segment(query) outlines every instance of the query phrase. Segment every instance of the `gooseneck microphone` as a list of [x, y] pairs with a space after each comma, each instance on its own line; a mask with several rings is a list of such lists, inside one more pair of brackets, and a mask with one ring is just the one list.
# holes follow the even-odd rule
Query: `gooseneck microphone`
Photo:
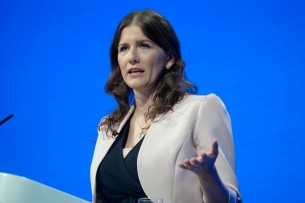
[[0, 125], [2, 125], [3, 124], [15, 115], [11, 114], [10, 115], [6, 117], [6, 118], [1, 121], [0, 120]]

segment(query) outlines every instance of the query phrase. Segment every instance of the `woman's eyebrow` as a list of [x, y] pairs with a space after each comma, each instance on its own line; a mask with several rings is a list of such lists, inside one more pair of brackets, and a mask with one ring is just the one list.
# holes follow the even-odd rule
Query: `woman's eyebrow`
[[118, 47], [128, 45], [128, 43], [120, 43], [119, 42]]
[[[155, 44], [152, 40], [148, 39], [138, 39], [140, 40], [136, 40], [135, 43], [139, 44], [145, 42], [149, 42]], [[118, 47], [122, 46], [129, 45], [129, 43], [123, 42], [121, 43], [120, 44], [119, 42]]]
[[139, 43], [144, 42], [149, 42], [153, 43], [153, 41], [149, 39], [141, 39], [136, 41]]
[[148, 42], [154, 44], [155, 44], [153, 41], [147, 38], [145, 39], [141, 39], [136, 41], [138, 44], [143, 43], [147, 42], [146, 43]]

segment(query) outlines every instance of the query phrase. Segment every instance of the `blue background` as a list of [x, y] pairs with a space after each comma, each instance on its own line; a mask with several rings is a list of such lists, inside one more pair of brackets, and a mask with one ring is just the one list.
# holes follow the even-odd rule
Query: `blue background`
[[109, 49], [112, 37], [119, 22], [127, 13], [137, 9], [152, 8], [164, 15], [172, 24], [181, 42], [183, 57], [187, 64], [186, 71], [189, 79], [199, 87], [199, 94], [215, 93], [222, 98], [231, 116], [235, 141], [238, 177], [244, 202], [305, 202], [305, 167], [304, 108], [305, 96], [305, 5], [304, 1], [266, 0], [247, 1], [241, 0], [159, 1], [53, 1], [13, 1], [1, 0], [0, 8], [0, 121], [13, 112], [14, 117], [0, 127], [0, 171], [20, 175], [34, 180], [87, 200], [91, 200], [89, 169], [94, 147], [89, 138], [97, 139], [96, 127], [99, 121], [104, 115], [110, 113], [116, 106], [114, 99], [104, 93], [103, 89], [109, 73]]

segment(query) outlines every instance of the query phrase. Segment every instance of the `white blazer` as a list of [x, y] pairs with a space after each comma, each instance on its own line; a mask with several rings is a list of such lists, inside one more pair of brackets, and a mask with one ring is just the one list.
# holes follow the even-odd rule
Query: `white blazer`
[[[211, 148], [211, 143], [214, 138], [217, 138], [219, 149], [219, 154], [215, 163], [219, 175], [224, 184], [228, 187], [230, 195], [229, 202], [241, 202], [238, 183], [235, 173], [235, 156], [230, 117], [223, 103], [220, 98], [213, 94], [205, 96], [190, 95], [173, 107], [173, 111], [161, 116], [156, 117], [150, 127], [144, 139], [138, 155], [137, 165], [139, 178], [144, 191], [148, 197], [162, 197], [165, 203], [201, 203], [205, 201], [204, 195], [197, 177], [192, 171], [182, 169], [177, 165], [185, 159], [195, 157], [203, 152], [208, 152]], [[104, 130], [100, 130], [92, 161], [90, 174], [92, 193], [92, 202], [96, 203], [96, 173], [99, 165], [113, 143], [115, 139], [107, 137]], [[118, 128], [119, 133], [128, 119], [134, 111], [133, 105], [130, 110]]]

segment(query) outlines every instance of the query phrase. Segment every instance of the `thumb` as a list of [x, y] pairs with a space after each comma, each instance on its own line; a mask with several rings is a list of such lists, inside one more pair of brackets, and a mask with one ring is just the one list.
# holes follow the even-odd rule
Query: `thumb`
[[209, 154], [214, 156], [217, 157], [218, 155], [218, 143], [216, 138], [212, 140], [212, 148], [209, 153]]

